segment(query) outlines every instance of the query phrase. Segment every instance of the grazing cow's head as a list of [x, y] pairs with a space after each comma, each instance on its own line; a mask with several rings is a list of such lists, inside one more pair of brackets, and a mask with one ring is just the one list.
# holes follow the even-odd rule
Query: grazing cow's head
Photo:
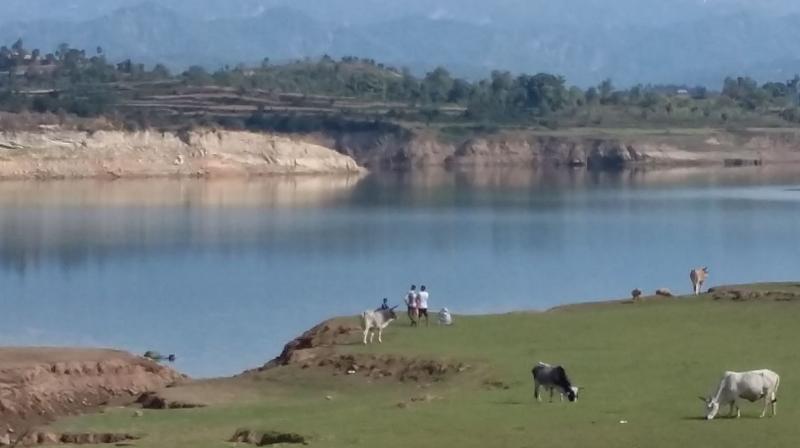
[[565, 393], [569, 402], [573, 402], [577, 401], [577, 393], [578, 391], [576, 387], [571, 387], [567, 389], [566, 388]]
[[705, 403], [706, 413], [706, 420], [713, 420], [717, 414], [719, 410], [719, 402], [712, 397], [704, 398], [706, 397], [697, 397]]

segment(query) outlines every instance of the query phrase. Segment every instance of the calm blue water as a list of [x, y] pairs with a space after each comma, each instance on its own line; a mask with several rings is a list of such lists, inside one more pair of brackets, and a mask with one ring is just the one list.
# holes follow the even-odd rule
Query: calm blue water
[[309, 178], [238, 181], [173, 181], [0, 183], [0, 345], [112, 346], [138, 352], [152, 349], [179, 355], [178, 368], [195, 376], [230, 375], [261, 364], [278, 353], [284, 342], [326, 317], [358, 313], [377, 304], [385, 295], [398, 304], [410, 283], [429, 285], [433, 309], [445, 306], [460, 314], [547, 308], [561, 303], [627, 296], [635, 286], [650, 292], [660, 287], [689, 293], [688, 270], [704, 264], [711, 268], [711, 284], [798, 279], [800, 263], [800, 168], [784, 169], [748, 168], [713, 171], [685, 170], [592, 175], [584, 172], [495, 171], [470, 174], [429, 173], [361, 178]]

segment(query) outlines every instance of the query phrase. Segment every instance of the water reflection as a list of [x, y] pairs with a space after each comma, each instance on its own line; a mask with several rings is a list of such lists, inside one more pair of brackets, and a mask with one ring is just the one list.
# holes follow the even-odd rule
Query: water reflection
[[800, 257], [796, 234], [800, 221], [795, 167], [716, 169], [684, 169], [595, 173], [584, 171], [488, 170], [387, 173], [359, 178], [311, 177], [213, 181], [181, 180], [94, 182], [0, 183], [0, 301], [7, 323], [0, 333], [3, 343], [58, 345], [104, 345], [139, 351], [154, 349], [179, 353], [179, 367], [195, 375], [230, 374], [259, 364], [277, 352], [284, 341], [326, 316], [358, 313], [385, 296], [398, 301], [408, 284], [425, 282], [431, 286], [433, 307], [446, 306], [459, 312], [484, 312], [547, 307], [568, 301], [624, 296], [633, 288], [688, 290], [688, 268], [700, 264], [712, 266], [712, 283], [793, 279]]

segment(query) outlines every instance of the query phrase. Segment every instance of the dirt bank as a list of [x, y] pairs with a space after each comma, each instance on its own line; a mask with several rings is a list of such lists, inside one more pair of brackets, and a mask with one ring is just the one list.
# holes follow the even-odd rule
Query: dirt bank
[[134, 401], [141, 393], [157, 390], [184, 379], [183, 375], [148, 360], [118, 351], [104, 350], [47, 348], [0, 348], [0, 435], [20, 433], [28, 428], [52, 421], [62, 416], [93, 411], [109, 404], [126, 404]]
[[442, 130], [430, 129], [351, 132], [283, 136], [242, 131], [200, 130], [183, 132], [135, 131], [115, 130], [107, 126], [94, 131], [82, 131], [75, 127], [42, 124], [25, 130], [0, 132], [0, 179], [183, 177], [234, 177], [285, 174], [360, 173], [365, 169], [410, 169], [424, 167], [566, 167], [590, 169], [722, 165], [734, 166], [800, 162], [800, 131], [792, 129], [751, 129], [735, 131], [712, 129], [642, 130], [638, 129], [574, 129], [559, 131], [511, 130], [468, 132], [454, 136]]
[[370, 168], [403, 169], [432, 166], [469, 167], [510, 166], [556, 166], [597, 169], [613, 169], [637, 167], [725, 165], [734, 166], [792, 162], [800, 162], [800, 131], [789, 129], [753, 129], [737, 131], [709, 129], [661, 130], [626, 130], [574, 129], [561, 131], [505, 131], [477, 133], [463, 137], [446, 137], [433, 131], [422, 131], [396, 134], [354, 133], [323, 138], [318, 141], [354, 158], [361, 165]]
[[239, 131], [223, 131], [201, 130], [180, 133], [149, 131], [132, 132], [113, 130], [101, 130], [92, 132], [64, 129], [57, 126], [43, 126], [34, 131], [0, 132], [0, 179], [119, 178], [182, 176], [212, 177], [290, 174], [356, 173], [362, 171], [352, 159], [329, 148], [287, 137]]
[[356, 318], [336, 318], [321, 323], [310, 329], [286, 344], [281, 354], [260, 368], [244, 372], [245, 375], [268, 371], [282, 366], [294, 366], [303, 369], [316, 369], [326, 371], [333, 375], [350, 375], [374, 379], [391, 379], [404, 382], [427, 382], [440, 381], [452, 375], [468, 370], [469, 366], [461, 362], [441, 359], [433, 359], [385, 354], [361, 354], [347, 353], [346, 346], [355, 344], [360, 345], [361, 330]]

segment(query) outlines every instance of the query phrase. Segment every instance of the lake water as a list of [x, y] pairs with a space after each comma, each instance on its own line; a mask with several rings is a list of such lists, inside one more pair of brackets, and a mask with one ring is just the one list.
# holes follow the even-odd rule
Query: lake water
[[706, 264], [711, 270], [710, 284], [799, 279], [800, 275], [800, 167], [707, 169], [592, 174], [582, 171], [484, 171], [470, 174], [435, 172], [381, 175], [363, 178], [309, 177], [241, 181], [157, 180], [140, 181], [0, 182], [0, 345], [50, 345], [118, 347], [140, 353], [149, 349], [178, 354], [177, 368], [195, 376], [227, 375], [258, 366], [277, 354], [286, 341], [326, 317], [356, 313], [377, 306], [383, 296], [399, 304], [410, 283], [429, 285], [432, 310], [445, 306], [457, 313], [481, 313], [544, 308], [574, 301], [626, 297], [635, 286], [649, 292], [664, 286], [682, 294], [690, 291], [689, 268]]

